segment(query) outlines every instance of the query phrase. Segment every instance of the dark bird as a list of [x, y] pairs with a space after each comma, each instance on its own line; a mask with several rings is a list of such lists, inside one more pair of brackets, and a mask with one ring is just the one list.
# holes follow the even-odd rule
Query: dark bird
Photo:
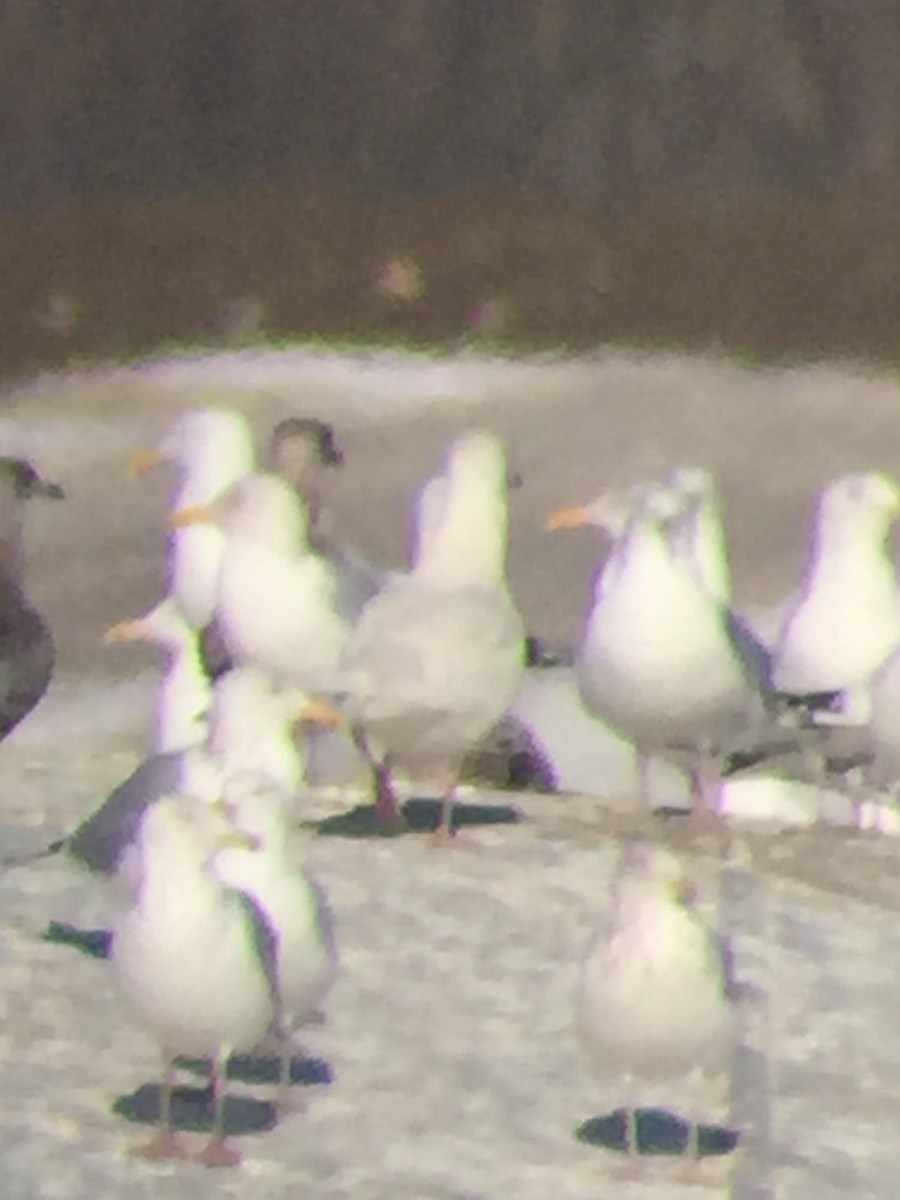
[[5, 739], [39, 702], [49, 685], [55, 661], [55, 646], [49, 626], [28, 600], [24, 583], [25, 550], [24, 545], [25, 502], [36, 496], [58, 499], [64, 498], [64, 491], [58, 484], [46, 481], [29, 461], [13, 457], [0, 457], [0, 740]]

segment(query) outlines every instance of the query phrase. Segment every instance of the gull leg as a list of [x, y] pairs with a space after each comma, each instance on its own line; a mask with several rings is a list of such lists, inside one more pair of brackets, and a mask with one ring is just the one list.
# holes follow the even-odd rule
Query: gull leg
[[144, 1145], [132, 1148], [129, 1152], [130, 1156], [155, 1160], [186, 1159], [191, 1156], [185, 1141], [172, 1129], [172, 1090], [175, 1083], [176, 1073], [173, 1059], [166, 1054], [164, 1062], [164, 1070], [160, 1093], [160, 1109], [156, 1132], [151, 1140]]
[[651, 758], [642, 750], [636, 746], [635, 753], [639, 793], [641, 801], [648, 812], [653, 812], [653, 801], [651, 787]]
[[643, 1180], [645, 1167], [640, 1151], [638, 1140], [637, 1117], [637, 1111], [630, 1102], [625, 1110], [625, 1149], [624, 1160], [617, 1163], [612, 1173], [615, 1178], [622, 1182], [637, 1182]]
[[721, 801], [722, 779], [716, 763], [706, 752], [698, 755], [691, 773], [691, 821], [697, 828], [720, 829], [724, 823], [721, 811]]
[[224, 1135], [224, 1108], [227, 1090], [225, 1071], [228, 1055], [223, 1049], [212, 1059], [210, 1072], [213, 1106], [213, 1120], [210, 1140], [198, 1156], [198, 1160], [207, 1168], [234, 1167], [240, 1165], [242, 1157], [239, 1151], [228, 1143]]
[[455, 791], [456, 785], [455, 780], [450, 782], [443, 795], [440, 808], [439, 823], [432, 836], [432, 843], [436, 846], [448, 846], [455, 841], [456, 835], [452, 822], [455, 800]]
[[351, 728], [352, 741], [368, 765], [371, 773], [373, 784], [374, 805], [378, 823], [386, 830], [402, 828], [405, 824], [394, 789], [392, 772], [387, 759], [379, 759], [372, 750], [362, 726], [355, 723]]

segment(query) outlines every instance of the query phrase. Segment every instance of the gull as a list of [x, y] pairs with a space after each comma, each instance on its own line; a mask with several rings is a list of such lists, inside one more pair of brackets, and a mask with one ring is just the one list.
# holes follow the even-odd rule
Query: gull
[[336, 610], [337, 584], [333, 567], [309, 547], [307, 509], [285, 481], [271, 474], [260, 473], [246, 476], [210, 505], [183, 508], [172, 514], [172, 524], [177, 527], [215, 527], [224, 539], [214, 601], [217, 626], [228, 652], [236, 664], [260, 666], [279, 682], [318, 692], [331, 683], [347, 634], [347, 624]]
[[343, 466], [344, 456], [331, 426], [316, 418], [294, 416], [281, 421], [273, 430], [268, 455], [268, 469], [291, 485], [305, 505], [308, 516], [308, 538], [311, 549], [325, 558], [333, 568], [337, 582], [336, 608], [347, 622], [354, 622], [365, 605], [384, 585], [394, 572], [370, 562], [354, 547], [335, 536], [333, 516], [325, 506], [322, 491], [322, 479], [325, 470]]
[[51, 681], [55, 660], [55, 648], [52, 633], [46, 621], [28, 599], [25, 588], [25, 561], [24, 528], [26, 502], [35, 497], [62, 499], [65, 493], [59, 485], [43, 479], [31, 463], [24, 459], [0, 456], [0, 740], [4, 740], [41, 700]]
[[772, 664], [772, 682], [777, 693], [817, 708], [843, 696], [849, 703], [848, 716], [864, 723], [869, 713], [868, 689], [873, 676], [900, 642], [900, 602], [895, 571], [887, 546], [888, 534], [900, 511], [900, 490], [893, 480], [877, 472], [843, 476], [821, 490], [802, 587], [795, 602], [790, 606], [775, 645]]
[[[156, 449], [139, 452], [134, 459], [135, 470], [144, 471], [162, 461], [172, 461], [177, 467], [180, 481], [173, 502], [174, 510], [209, 503], [237, 481], [255, 469], [255, 448], [252, 432], [245, 418], [236, 411], [224, 409], [192, 409], [182, 413]], [[207, 625], [212, 615], [224, 537], [219, 529], [211, 527], [173, 529], [170, 535], [168, 562], [169, 592], [191, 626], [199, 631]]]
[[227, 1060], [234, 1051], [251, 1051], [279, 1021], [279, 1001], [273, 961], [274, 934], [257, 908], [242, 892], [224, 886], [207, 868], [212, 848], [200, 804], [191, 804], [182, 796], [165, 796], [143, 814], [136, 847], [137, 873], [132, 902], [113, 924], [110, 958], [111, 969], [133, 1015], [159, 1042], [164, 1064], [158, 1129], [151, 1141], [131, 1153], [152, 1159], [191, 1158], [187, 1145], [172, 1129], [171, 1095], [175, 1080], [175, 1060], [179, 1055], [209, 1059], [213, 1104], [211, 1139], [197, 1158], [208, 1167], [239, 1165], [241, 1154], [225, 1140], [224, 1117]]
[[[635, 1091], [639, 1085], [679, 1085], [692, 1076], [727, 1077], [735, 1029], [734, 1006], [721, 941], [692, 908], [693, 888], [679, 859], [664, 847], [634, 840], [624, 847], [615, 870], [610, 911], [592, 941], [580, 970], [576, 1002], [576, 1025], [579, 1041], [592, 1070], [603, 1078], [617, 1073], [624, 1078], [627, 1093], [626, 1126], [627, 1173], [636, 1175], [638, 1148]], [[689, 1146], [694, 1161], [698, 1156], [698, 1124], [692, 1122]]]
[[[698, 821], [718, 815], [721, 780], [716, 760], [742, 736], [760, 727], [765, 716], [759, 663], [736, 634], [728, 610], [715, 600], [690, 564], [672, 548], [667, 535], [668, 524], [681, 505], [670, 488], [648, 489], [637, 501], [606, 562], [598, 569], [575, 667], [580, 696], [589, 711], [635, 745], [642, 799], [650, 805], [649, 757], [654, 752], [688, 748], [695, 754], [693, 812]], [[607, 523], [608, 502], [605, 497], [592, 504], [558, 511], [548, 522], [552, 530]]]
[[455, 784], [465, 753], [505, 715], [524, 671], [524, 627], [508, 588], [505, 573], [508, 475], [505, 451], [496, 437], [484, 431], [472, 431], [457, 438], [448, 451], [441, 485], [427, 486], [429, 508], [419, 535], [418, 557], [409, 573], [397, 575], [367, 604], [349, 635], [341, 661], [342, 708], [363, 734], [371, 755], [384, 768], [376, 792], [376, 813], [385, 826], [401, 824], [396, 798], [390, 786], [390, 773], [397, 769], [415, 778], [427, 777], [440, 782], [443, 798], [438, 837], [450, 835]]
[[[325, 472], [343, 466], [344, 457], [332, 427], [316, 417], [291, 416], [279, 422], [272, 431], [267, 454], [267, 469], [284, 479], [306, 505], [309, 525], [308, 534], [311, 547], [330, 560], [338, 575], [338, 610], [354, 618], [362, 605], [381, 585], [386, 572], [374, 567], [354, 551], [335, 541], [331, 532], [331, 517], [324, 504], [322, 483]], [[202, 660], [208, 675], [214, 679], [233, 665], [214, 616], [201, 634]]]
[[201, 662], [197, 634], [184, 618], [173, 599], [169, 597], [138, 618], [116, 624], [104, 636], [104, 642], [109, 645], [139, 641], [148, 641], [160, 646], [168, 653], [168, 663], [158, 689], [154, 720], [153, 748], [156, 753], [164, 754], [201, 743], [207, 735], [207, 716], [212, 700], [212, 687]]
[[16, 865], [64, 851], [80, 866], [97, 875], [129, 881], [133, 848], [144, 812], [169, 793], [176, 792], [209, 802], [216, 802], [231, 779], [246, 776], [295, 797], [304, 777], [304, 758], [290, 727], [296, 721], [333, 725], [340, 719], [335, 710], [298, 692], [277, 693], [264, 673], [249, 668], [232, 670], [215, 684], [205, 745], [148, 757], [71, 833], [51, 843], [46, 849], [6, 863]]
[[283, 793], [260, 785], [255, 779], [236, 779], [222, 792], [231, 825], [246, 838], [246, 844], [236, 844], [216, 853], [211, 866], [219, 880], [251, 897], [275, 933], [274, 955], [283, 1026], [279, 1031], [280, 1082], [277, 1107], [287, 1109], [289, 1102], [291, 1050], [290, 1035], [314, 1017], [336, 978], [338, 966], [332, 916], [323, 891], [305, 867], [296, 864], [291, 852], [288, 814]]
[[866, 775], [870, 784], [896, 792], [900, 783], [900, 649], [893, 652], [875, 674], [871, 686], [871, 709], [866, 732], [866, 737], [871, 759], [866, 768]]

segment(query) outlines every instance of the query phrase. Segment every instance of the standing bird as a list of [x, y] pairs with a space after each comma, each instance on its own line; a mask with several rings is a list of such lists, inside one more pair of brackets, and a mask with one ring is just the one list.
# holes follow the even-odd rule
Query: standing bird
[[[650, 1084], [677, 1087], [692, 1075], [727, 1078], [735, 1032], [733, 1000], [720, 940], [692, 908], [693, 888], [676, 856], [664, 847], [636, 841], [625, 845], [614, 874], [610, 914], [594, 937], [582, 966], [577, 987], [576, 1026], [580, 1043], [593, 1071], [604, 1078], [616, 1074], [624, 1078], [626, 1093], [626, 1147], [629, 1173], [636, 1174], [638, 1148], [635, 1091]], [[693, 1160], [698, 1157], [698, 1126], [694, 1121], [689, 1142]]]
[[224, 1111], [227, 1060], [234, 1051], [251, 1051], [281, 1019], [273, 956], [274, 934], [258, 910], [241, 892], [225, 887], [206, 866], [222, 839], [211, 840], [202, 804], [190, 805], [183, 796], [166, 797], [144, 812], [137, 845], [137, 879], [132, 903], [114, 923], [110, 959], [112, 970], [133, 1014], [159, 1042], [164, 1064], [159, 1123], [155, 1138], [132, 1153], [153, 1159], [191, 1158], [186, 1145], [172, 1129], [171, 1096], [175, 1078], [175, 1059], [182, 1055], [209, 1060], [213, 1102], [211, 1140], [197, 1157], [208, 1167], [239, 1165], [240, 1153], [225, 1140]]
[[336, 610], [337, 584], [333, 567], [310, 548], [308, 516], [305, 506], [282, 478], [262, 473], [246, 476], [210, 505], [190, 507], [175, 512], [171, 519], [175, 528], [213, 526], [224, 538], [214, 602], [217, 626], [230, 657], [237, 665], [253, 665], [269, 673], [277, 681], [315, 692], [330, 686], [347, 634], [346, 623]]
[[[338, 607], [350, 611], [354, 616], [361, 606], [381, 584], [384, 572], [372, 566], [353, 551], [336, 543], [330, 533], [331, 520], [323, 499], [323, 477], [325, 472], [341, 467], [345, 461], [331, 425], [315, 418], [293, 416], [282, 420], [273, 429], [268, 450], [268, 469], [289, 484], [306, 506], [309, 523], [309, 539], [311, 548], [330, 559], [338, 574]], [[233, 665], [215, 616], [200, 634], [202, 663], [210, 678], [215, 679]], [[339, 566], [346, 560], [347, 569], [342, 571]]]
[[297, 692], [276, 693], [266, 675], [251, 668], [233, 670], [215, 684], [209, 719], [209, 730], [204, 744], [165, 754], [153, 754], [142, 762], [70, 835], [57, 840], [43, 850], [6, 862], [11, 866], [64, 851], [79, 865], [94, 873], [117, 878], [130, 876], [133, 849], [145, 811], [172, 792], [208, 802], [216, 801], [230, 781], [244, 777], [276, 789], [288, 797], [295, 796], [304, 776], [305, 759], [290, 726], [298, 720], [333, 725], [339, 714]]
[[[648, 769], [652, 753], [688, 749], [693, 753], [693, 817], [700, 822], [718, 816], [721, 781], [719, 759], [738, 739], [762, 725], [765, 714], [759, 663], [735, 631], [730, 614], [711, 594], [692, 565], [670, 545], [668, 531], [671, 520], [681, 512], [681, 499], [666, 487], [642, 491], [610, 555], [597, 572], [575, 668], [580, 695], [587, 709], [635, 745], [641, 795], [648, 807], [651, 803]], [[607, 524], [607, 502], [603, 499], [582, 507], [560, 510], [549, 521], [551, 530]]]
[[370, 752], [382, 768], [375, 800], [379, 820], [388, 827], [403, 823], [390, 779], [395, 768], [415, 778], [431, 778], [440, 784], [443, 798], [438, 837], [450, 835], [455, 786], [464, 756], [504, 714], [512, 701], [524, 668], [525, 632], [506, 580], [508, 472], [503, 445], [488, 432], [474, 431], [460, 436], [450, 447], [443, 473], [444, 485], [427, 485], [426, 528], [421, 528], [417, 559], [409, 573], [396, 575], [365, 607], [350, 634], [341, 662], [340, 687], [349, 719], [361, 730]]
[[24, 528], [26, 502], [36, 496], [62, 500], [64, 492], [61, 486], [43, 479], [30, 462], [18, 458], [0, 457], [0, 740], [5, 739], [39, 702], [49, 686], [55, 662], [55, 646], [49, 626], [28, 600], [24, 583], [25, 563]]
[[[211, 503], [234, 483], [255, 469], [255, 448], [252, 432], [245, 418], [235, 410], [193, 409], [182, 413], [156, 449], [137, 453], [133, 463], [135, 470], [144, 471], [165, 460], [176, 464], [179, 480], [173, 503], [174, 510]], [[220, 530], [210, 525], [196, 528], [177, 528], [171, 531], [168, 557], [169, 593], [190, 625], [196, 630], [204, 628], [212, 617], [224, 539]]]
[[323, 891], [304, 867], [297, 864], [291, 851], [289, 822], [284, 795], [249, 778], [236, 779], [222, 793], [232, 826], [247, 840], [218, 851], [211, 865], [219, 880], [249, 896], [265, 917], [275, 935], [274, 960], [281, 1005], [282, 1027], [278, 1032], [281, 1071], [277, 1107], [286, 1112], [290, 1103], [291, 1035], [314, 1017], [336, 978], [338, 963], [332, 916]]
[[820, 493], [809, 555], [800, 594], [787, 613], [772, 656], [772, 681], [775, 691], [795, 703], [808, 701], [811, 708], [826, 707], [840, 697], [850, 701], [863, 724], [868, 715], [868, 689], [873, 676], [900, 642], [900, 601], [895, 570], [887, 546], [888, 534], [900, 511], [900, 489], [892, 479], [878, 473], [848, 475], [833, 482]]

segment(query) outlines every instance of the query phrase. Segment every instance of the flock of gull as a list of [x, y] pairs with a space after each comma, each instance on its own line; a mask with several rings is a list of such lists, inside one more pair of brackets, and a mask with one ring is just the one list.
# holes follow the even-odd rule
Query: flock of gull
[[[268, 1048], [281, 1062], [275, 1109], [289, 1113], [292, 1037], [320, 1012], [339, 971], [329, 905], [291, 841], [303, 795], [308, 741], [324, 728], [347, 738], [368, 765], [377, 824], [385, 834], [403, 831], [402, 787], [430, 788], [442, 801], [434, 841], [451, 842], [460, 763], [507, 713], [527, 670], [529, 639], [506, 577], [508, 506], [515, 480], [498, 437], [472, 429], [451, 442], [439, 471], [422, 483], [414, 503], [406, 571], [377, 566], [336, 536], [322, 489], [323, 475], [344, 459], [329, 426], [313, 418], [290, 418], [276, 427], [261, 463], [250, 426], [239, 412], [199, 408], [180, 415], [156, 449], [135, 456], [139, 471], [167, 460], [179, 476], [167, 530], [168, 593], [154, 609], [107, 632], [108, 643], [145, 639], [164, 647], [166, 659], [156, 701], [152, 752], [96, 811], [43, 854], [63, 851], [102, 882], [112, 910], [111, 969], [135, 1016], [160, 1044], [164, 1065], [158, 1130], [140, 1154], [157, 1158], [196, 1157], [208, 1166], [236, 1165], [241, 1155], [224, 1134], [225, 1067], [231, 1054]], [[876, 473], [845, 476], [821, 491], [805, 575], [773, 642], [767, 644], [732, 606], [727, 546], [713, 480], [703, 469], [683, 469], [660, 481], [553, 513], [548, 528], [600, 527], [605, 543], [572, 672], [585, 711], [634, 745], [641, 791], [648, 804], [647, 767], [655, 756], [673, 755], [690, 765], [693, 823], [720, 828], [723, 762], [734, 753], [765, 754], [772, 743], [823, 738], [835, 722], [855, 722], [864, 731], [866, 788], [890, 789], [900, 777], [900, 601], [886, 538], [900, 510], [900, 489]], [[660, 844], [627, 842], [614, 873], [611, 904], [586, 955], [578, 984], [576, 1026], [588, 1059], [600, 1074], [666, 1078], [727, 1073], [734, 1020], [734, 991], [720, 942], [694, 907], [690, 882], [679, 858]], [[22, 499], [63, 494], [22, 460], [0, 459], [0, 642], [3, 736], [39, 701], [53, 670], [53, 640], [22, 588]], [[196, 1154], [173, 1127], [171, 1100], [179, 1056], [209, 1062], [213, 1115], [210, 1141]], [[638, 1156], [634, 1107], [626, 1139], [631, 1167]]]

